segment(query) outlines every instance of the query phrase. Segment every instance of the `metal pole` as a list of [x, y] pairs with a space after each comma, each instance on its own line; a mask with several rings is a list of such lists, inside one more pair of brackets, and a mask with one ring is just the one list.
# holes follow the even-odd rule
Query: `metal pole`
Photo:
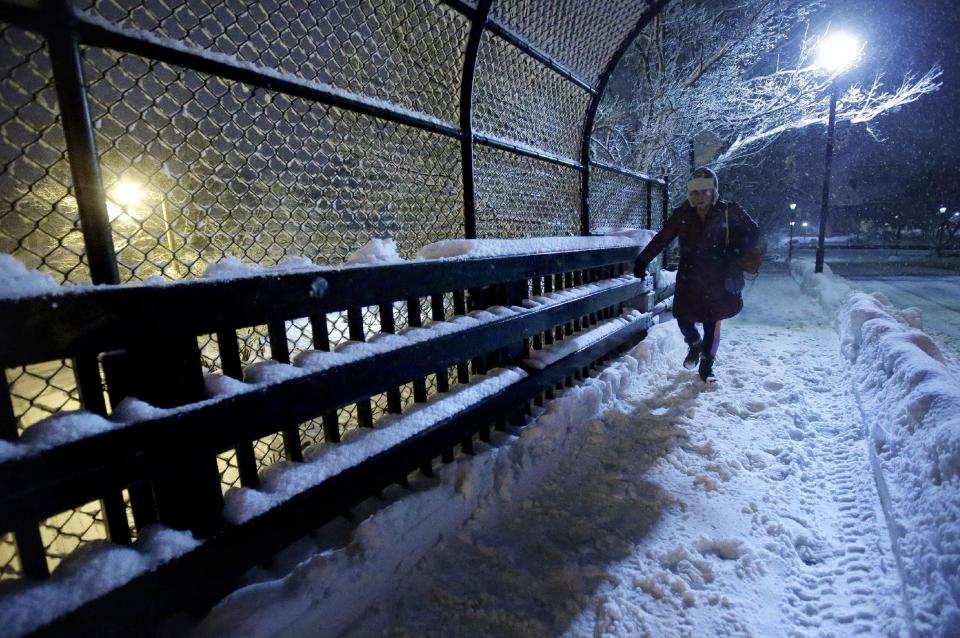
[[461, 152], [462, 173], [464, 194], [464, 238], [469, 239], [477, 238], [474, 157], [474, 137], [472, 125], [472, 96], [478, 52], [493, 0], [480, 0], [474, 15], [465, 53], [461, 85], [460, 104]]
[[649, 181], [645, 181], [645, 195], [646, 217], [646, 229], [652, 229], [652, 183]]
[[792, 251], [794, 238], [794, 234], [795, 222], [792, 218], [789, 225], [790, 227], [790, 235], [788, 249], [788, 260], [787, 258], [788, 264], [792, 259]]
[[663, 179], [664, 183], [662, 193], [662, 208], [661, 229], [669, 214], [669, 176], [665, 174]]
[[815, 265], [815, 273], [823, 273], [826, 227], [829, 210], [829, 194], [833, 153], [835, 120], [836, 112], [837, 90], [835, 86], [831, 89], [825, 161], [825, 170], [818, 241]]
[[75, 17], [69, 0], [46, 0], [44, 7], [51, 19], [52, 30], [47, 40], [66, 144], [67, 152], [92, 281], [98, 284], [119, 284], [119, 276], [99, 164], [99, 156], [95, 144], [94, 131], [87, 100], [78, 40], [75, 30]]
[[590, 235], [590, 143], [599, 104], [603, 97], [610, 77], [629, 47], [647, 25], [660, 13], [670, 0], [656, 0], [649, 4], [631, 31], [623, 40], [608, 62], [604, 70], [599, 77], [596, 87], [596, 91], [587, 110], [584, 124], [580, 158], [581, 162], [581, 214], [580, 231], [581, 235]]

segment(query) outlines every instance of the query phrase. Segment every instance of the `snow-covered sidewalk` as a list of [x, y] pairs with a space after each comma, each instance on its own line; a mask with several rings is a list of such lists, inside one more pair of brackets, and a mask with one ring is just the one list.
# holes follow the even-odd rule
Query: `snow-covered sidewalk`
[[684, 348], [672, 323], [654, 329], [663, 356], [652, 356], [627, 387], [590, 425], [581, 447], [517, 503], [499, 499], [483, 507], [457, 535], [438, 544], [407, 577], [400, 576], [395, 598], [374, 602], [352, 634], [475, 636], [636, 635], [666, 636], [739, 635], [899, 635], [905, 631], [899, 581], [868, 458], [863, 427], [832, 322], [787, 276], [764, 276], [748, 290], [745, 313], [724, 325], [716, 388], [704, 386], [693, 373], [677, 367]]

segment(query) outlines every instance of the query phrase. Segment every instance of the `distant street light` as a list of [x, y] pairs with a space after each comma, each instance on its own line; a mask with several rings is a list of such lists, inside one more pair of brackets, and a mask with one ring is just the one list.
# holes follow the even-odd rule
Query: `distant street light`
[[[134, 206], [144, 200], [149, 192], [133, 181], [124, 178], [113, 187], [112, 199], [124, 208], [115, 208], [113, 213], [108, 210], [108, 216], [112, 222], [124, 214], [131, 218], [135, 218], [125, 209], [129, 206]], [[159, 192], [161, 212], [165, 227], [165, 238], [167, 247], [170, 252], [179, 275], [183, 274], [180, 265], [175, 258], [175, 250], [172, 231], [163, 194]]]
[[143, 199], [144, 193], [140, 186], [133, 182], [126, 180], [122, 180], [113, 187], [112, 199], [121, 206], [108, 207], [108, 216], [111, 221], [114, 221], [123, 215], [130, 216], [126, 209], [128, 206], [132, 206], [138, 203]]
[[941, 214], [945, 214], [947, 211], [947, 207], [943, 206], [939, 208], [940, 215]]
[[[860, 58], [863, 47], [857, 38], [848, 33], [835, 33], [824, 38], [820, 44], [817, 66], [832, 74], [838, 74], [852, 67]], [[829, 207], [829, 193], [835, 129], [837, 94], [836, 82], [831, 82], [825, 163], [825, 171], [818, 241], [815, 265], [815, 273], [823, 273], [825, 245], [825, 236]]]
[[791, 218], [789, 222], [790, 232], [789, 242], [788, 247], [788, 264], [792, 259], [792, 250], [794, 238], [794, 233], [795, 221], [793, 218], [796, 207], [796, 203], [790, 203], [789, 207], [791, 211]]

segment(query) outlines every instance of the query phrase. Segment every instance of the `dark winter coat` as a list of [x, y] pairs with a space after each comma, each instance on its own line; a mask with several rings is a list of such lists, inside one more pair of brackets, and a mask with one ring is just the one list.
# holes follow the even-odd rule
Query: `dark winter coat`
[[[720, 200], [711, 207], [703, 221], [688, 201], [674, 210], [662, 229], [641, 252], [636, 261], [635, 272], [641, 272], [676, 237], [679, 241], [680, 256], [672, 314], [678, 319], [694, 322], [717, 321], [735, 316], [743, 307], [740, 291], [732, 291], [728, 281], [728, 270], [737, 268], [733, 260], [755, 247], [760, 227], [738, 204]], [[730, 245], [728, 250], [726, 244], [726, 220], [728, 216], [730, 229]]]

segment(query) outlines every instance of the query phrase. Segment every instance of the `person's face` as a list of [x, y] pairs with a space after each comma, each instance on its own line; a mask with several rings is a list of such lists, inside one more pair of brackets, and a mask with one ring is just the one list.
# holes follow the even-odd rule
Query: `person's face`
[[693, 190], [688, 191], [688, 198], [691, 204], [696, 208], [702, 209], [708, 207], [712, 204], [714, 193], [714, 189], [710, 188], [711, 189]]

